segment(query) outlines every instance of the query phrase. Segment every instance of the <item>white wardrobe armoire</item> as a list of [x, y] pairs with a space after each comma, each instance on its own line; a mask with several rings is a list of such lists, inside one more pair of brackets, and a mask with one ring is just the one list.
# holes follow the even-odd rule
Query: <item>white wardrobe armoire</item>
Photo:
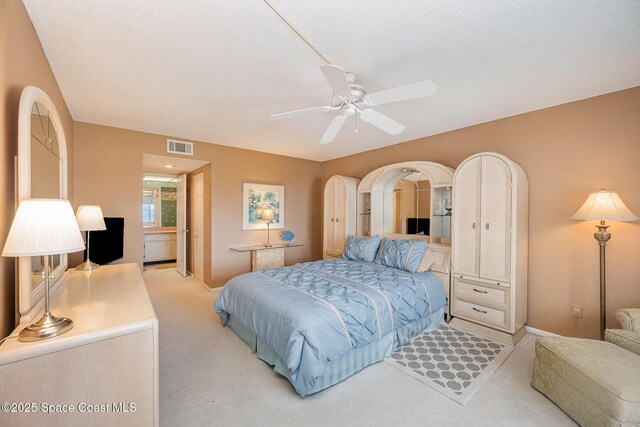
[[464, 326], [479, 329], [491, 328], [492, 335], [507, 341], [517, 342], [524, 333], [523, 327], [527, 320], [528, 179], [521, 167], [504, 156], [496, 153], [479, 153], [468, 158], [457, 168], [453, 180], [452, 261], [453, 265], [452, 302], [452, 314], [454, 318], [463, 319]]
[[356, 235], [356, 210], [357, 188], [360, 180], [355, 178], [336, 175], [330, 178], [325, 185], [324, 192], [324, 205], [323, 258], [336, 258], [340, 256], [343, 250], [347, 235]]

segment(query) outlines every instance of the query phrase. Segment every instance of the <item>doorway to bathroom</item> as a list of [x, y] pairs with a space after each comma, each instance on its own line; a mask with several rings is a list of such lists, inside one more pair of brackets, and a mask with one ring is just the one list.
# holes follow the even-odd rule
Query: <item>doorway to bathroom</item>
[[205, 171], [210, 178], [210, 163], [202, 161], [174, 157], [143, 154], [142, 197], [142, 212], [144, 247], [144, 267], [157, 269], [174, 268], [181, 276], [193, 275], [204, 284], [206, 278], [205, 271], [211, 263], [205, 259], [206, 253], [205, 248], [210, 246], [210, 228], [205, 223], [206, 217], [210, 217], [210, 211], [205, 204], [210, 203], [210, 194], [206, 194], [205, 183]]

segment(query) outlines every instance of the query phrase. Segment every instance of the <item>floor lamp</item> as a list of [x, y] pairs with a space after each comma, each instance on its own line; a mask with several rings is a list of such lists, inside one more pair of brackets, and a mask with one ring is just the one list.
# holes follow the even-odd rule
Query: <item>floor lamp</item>
[[21, 330], [19, 337], [20, 341], [36, 341], [54, 337], [70, 330], [73, 326], [72, 320], [64, 317], [56, 317], [50, 312], [49, 299], [50, 274], [49, 269], [49, 255], [77, 252], [83, 250], [85, 246], [71, 206], [68, 200], [56, 199], [25, 199], [20, 204], [8, 234], [2, 255], [6, 257], [39, 256], [44, 256], [44, 314], [41, 319]]
[[99, 265], [90, 261], [90, 231], [106, 230], [106, 227], [100, 206], [94, 205], [80, 205], [77, 212], [76, 217], [79, 227], [81, 231], [87, 231], [87, 258], [85, 262], [77, 266], [75, 270], [87, 271], [91, 271], [99, 268]]
[[607, 229], [610, 226], [605, 225], [605, 221], [636, 221], [640, 219], [628, 209], [621, 199], [617, 192], [603, 190], [605, 189], [589, 194], [588, 198], [572, 218], [578, 220], [600, 221], [600, 224], [595, 226], [599, 229], [594, 235], [598, 243], [600, 254], [600, 339], [604, 341], [604, 334], [606, 326], [606, 293], [605, 248], [607, 243], [611, 236]]

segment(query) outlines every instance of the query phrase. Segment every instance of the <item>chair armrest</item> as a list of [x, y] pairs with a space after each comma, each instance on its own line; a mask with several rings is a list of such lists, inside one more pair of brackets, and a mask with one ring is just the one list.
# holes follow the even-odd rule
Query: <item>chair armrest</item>
[[624, 330], [636, 332], [640, 333], [640, 308], [626, 308], [624, 309], [620, 309], [616, 311], [616, 317], [619, 322]]
[[631, 331], [616, 329], [607, 329], [605, 332], [605, 340], [618, 346], [634, 353], [640, 356], [640, 334]]

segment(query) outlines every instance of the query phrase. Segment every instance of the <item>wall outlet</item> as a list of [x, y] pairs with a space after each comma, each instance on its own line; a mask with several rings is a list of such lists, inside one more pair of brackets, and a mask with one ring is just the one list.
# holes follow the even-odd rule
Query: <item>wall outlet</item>
[[571, 305], [571, 316], [578, 318], [582, 318], [582, 306], [578, 305]]

